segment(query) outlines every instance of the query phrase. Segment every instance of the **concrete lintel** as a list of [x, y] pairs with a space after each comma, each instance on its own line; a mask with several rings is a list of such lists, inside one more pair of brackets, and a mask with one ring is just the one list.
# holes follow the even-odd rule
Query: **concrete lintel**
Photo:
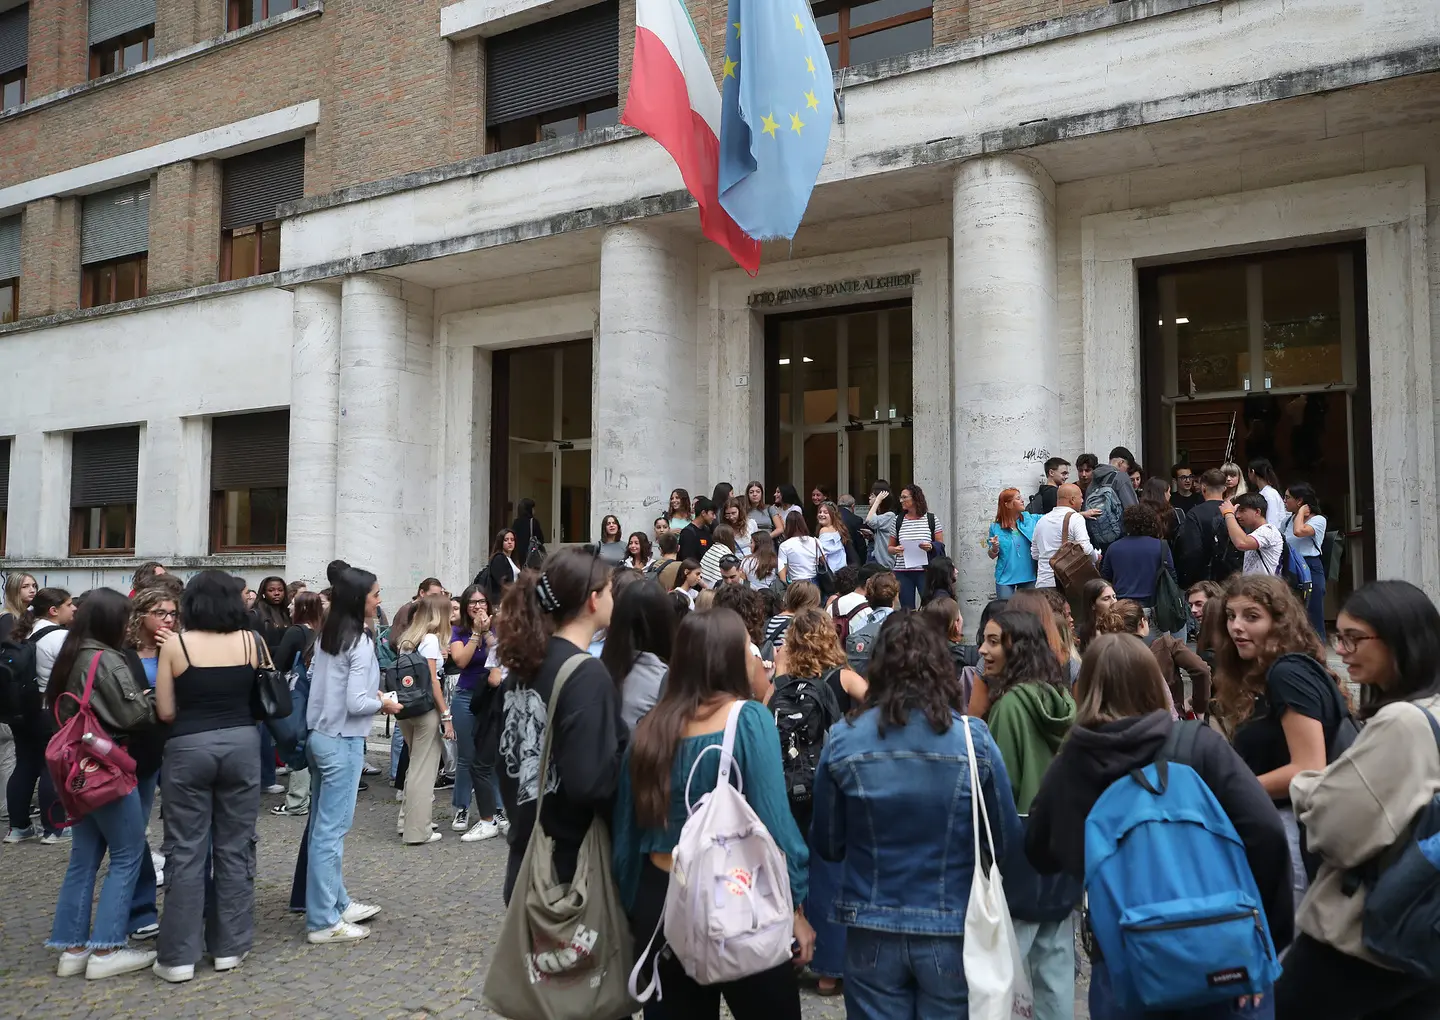
[[144, 179], [163, 166], [189, 159], [223, 158], [301, 137], [319, 122], [320, 100], [310, 100], [295, 105], [191, 134], [165, 142], [0, 189], [0, 215], [19, 208], [33, 201], [51, 196], [86, 194]]
[[492, 350], [587, 337], [592, 334], [600, 298], [599, 293], [593, 291], [517, 303], [446, 313], [440, 317], [448, 346], [472, 346]]
[[598, 0], [461, 0], [441, 8], [440, 35], [452, 41], [458, 41], [476, 36], [492, 36], [593, 5]]
[[0, 326], [0, 338], [36, 330], [50, 328], [70, 323], [182, 304], [239, 291], [267, 288], [276, 285], [279, 280], [279, 273], [269, 273], [234, 281], [228, 281], [191, 288], [155, 294], [116, 303], [89, 308], [73, 309], [49, 315], [22, 319]]

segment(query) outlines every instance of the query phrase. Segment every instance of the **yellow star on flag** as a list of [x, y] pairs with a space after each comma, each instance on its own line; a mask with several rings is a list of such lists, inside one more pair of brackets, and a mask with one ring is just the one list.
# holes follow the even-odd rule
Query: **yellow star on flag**
[[803, 32], [803, 25], [798, 13], [793, 15], [794, 19], [794, 23], [797, 30]]
[[735, 70], [738, 66], [738, 62], [731, 60], [727, 55], [724, 62], [724, 71], [723, 78], [735, 77]]
[[773, 138], [777, 137], [776, 132], [778, 127], [778, 123], [773, 117], [773, 115], [767, 114], [762, 119], [762, 133], [770, 135]]
[[819, 109], [819, 102], [813, 90], [805, 92], [805, 96], [807, 103], [807, 107], [810, 109]]
[[738, 22], [733, 23], [733, 26], [736, 30], [737, 39], [741, 37], [741, 23], [737, 21]]
[[816, 73], [816, 70], [813, 58], [806, 56], [805, 59], [808, 71], [813, 75]]
[[791, 114], [791, 122], [790, 127], [797, 135], [801, 135], [801, 129], [805, 126], [797, 113]]

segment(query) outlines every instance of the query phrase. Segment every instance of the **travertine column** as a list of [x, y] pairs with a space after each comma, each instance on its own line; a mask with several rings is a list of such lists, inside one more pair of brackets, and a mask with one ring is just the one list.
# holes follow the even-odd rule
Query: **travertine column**
[[596, 427], [592, 461], [592, 537], [598, 534], [598, 521], [611, 512], [620, 519], [623, 534], [646, 529], [673, 487], [704, 488], [696, 438], [701, 412], [697, 391], [697, 348], [695, 318], [695, 267], [693, 246], [677, 242], [664, 231], [628, 225], [610, 229], [602, 239], [599, 336], [595, 366], [594, 417]]
[[289, 576], [309, 582], [316, 589], [325, 587], [325, 567], [336, 555], [336, 495], [342, 305], [339, 285], [316, 282], [295, 287], [293, 306], [293, 334], [286, 539], [286, 563]]
[[954, 188], [954, 387], [956, 519], [947, 531], [947, 544], [960, 569], [961, 597], [969, 620], [994, 593], [994, 569], [982, 543], [1002, 489], [1013, 486], [1028, 495], [1039, 482], [1044, 460], [1057, 451], [1059, 415], [1055, 185], [1041, 165], [1028, 157], [1005, 155], [970, 160], [958, 168]]

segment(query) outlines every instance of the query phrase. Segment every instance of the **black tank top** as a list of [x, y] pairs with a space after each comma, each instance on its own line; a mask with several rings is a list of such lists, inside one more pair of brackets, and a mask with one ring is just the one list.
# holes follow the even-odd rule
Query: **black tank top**
[[169, 735], [173, 737], [229, 728], [255, 726], [251, 705], [251, 697], [255, 684], [255, 667], [247, 663], [222, 666], [197, 666], [190, 663], [183, 636], [177, 635], [187, 663], [186, 669], [174, 677], [176, 716]]

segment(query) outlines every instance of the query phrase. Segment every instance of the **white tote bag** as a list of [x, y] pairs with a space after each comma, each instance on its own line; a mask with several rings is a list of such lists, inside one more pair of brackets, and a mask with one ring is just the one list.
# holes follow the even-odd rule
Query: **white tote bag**
[[[968, 990], [970, 1020], [1013, 1020], [1034, 1017], [1033, 996], [1006, 901], [999, 866], [995, 859], [993, 835], [983, 797], [968, 716], [963, 718], [972, 788], [972, 830], [974, 834], [974, 870], [964, 929], [963, 961]], [[992, 862], [988, 872], [982, 866], [980, 833], [982, 823]]]

